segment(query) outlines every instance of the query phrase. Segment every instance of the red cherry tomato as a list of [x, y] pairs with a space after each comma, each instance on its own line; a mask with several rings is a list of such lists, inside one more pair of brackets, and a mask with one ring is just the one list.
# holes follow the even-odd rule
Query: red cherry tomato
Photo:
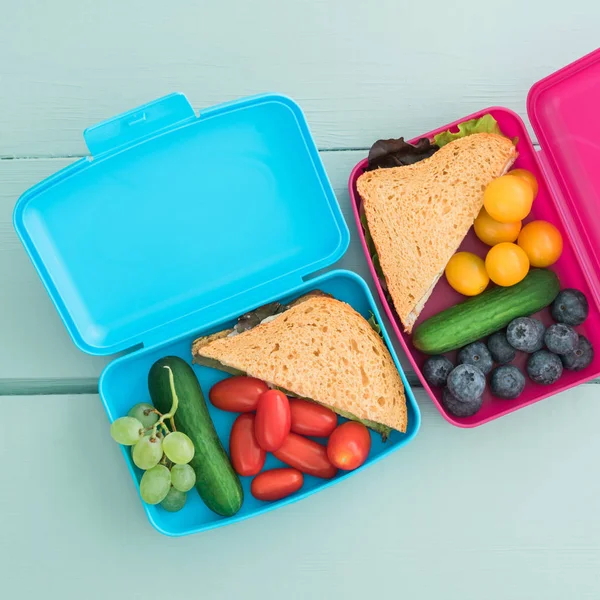
[[289, 401], [291, 416], [291, 431], [304, 436], [328, 437], [337, 425], [337, 416], [331, 409], [309, 401], [301, 399], [290, 399]]
[[256, 410], [255, 432], [257, 441], [261, 448], [268, 452], [273, 452], [279, 449], [290, 431], [291, 422], [290, 409], [288, 398], [283, 392], [276, 390], [270, 390], [260, 395]]
[[266, 457], [266, 452], [259, 446], [255, 436], [255, 418], [254, 414], [246, 413], [238, 416], [233, 425], [230, 434], [230, 439], [229, 443], [231, 462], [236, 472], [242, 476], [253, 476], [260, 472], [264, 465]]
[[296, 492], [302, 487], [304, 479], [303, 474], [295, 468], [280, 468], [263, 472], [256, 476], [251, 483], [251, 492], [254, 497], [260, 500], [267, 501], [273, 501], [281, 499], [290, 495]]
[[255, 411], [259, 396], [269, 389], [265, 382], [255, 378], [244, 376], [235, 376], [223, 380], [214, 385], [209, 392], [209, 398], [212, 404], [219, 409], [231, 412], [246, 412]]
[[327, 447], [327, 455], [332, 464], [337, 467], [344, 470], [352, 470], [357, 468], [363, 464], [367, 458], [371, 447], [371, 439], [370, 434], [366, 426], [361, 423], [350, 421], [339, 426], [330, 436]]
[[291, 432], [286, 438], [282, 446], [274, 454], [275, 457], [286, 464], [299, 470], [306, 474], [312, 475], [319, 478], [330, 479], [336, 475], [337, 470], [330, 462], [327, 455], [326, 447], [314, 441]]

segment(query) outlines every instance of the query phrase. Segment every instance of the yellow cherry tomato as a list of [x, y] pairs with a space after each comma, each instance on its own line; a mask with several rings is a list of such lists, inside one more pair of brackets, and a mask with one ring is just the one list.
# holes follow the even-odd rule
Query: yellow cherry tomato
[[491, 181], [484, 191], [484, 206], [489, 215], [494, 219], [503, 223], [511, 223], [519, 221], [525, 218], [530, 212], [533, 200], [533, 191], [528, 182], [518, 176], [508, 175], [504, 175]]
[[492, 247], [487, 254], [485, 261], [486, 270], [491, 280], [498, 285], [506, 287], [514, 285], [524, 279], [529, 270], [529, 260], [524, 250], [514, 243], [503, 242]]
[[502, 242], [512, 242], [516, 241], [521, 229], [521, 221], [510, 223], [502, 223], [493, 219], [489, 215], [483, 207], [474, 223], [474, 230], [478, 238], [487, 245], [492, 246]]
[[536, 178], [534, 174], [529, 171], [525, 169], [514, 169], [508, 173], [521, 178], [528, 182], [532, 189], [533, 193], [533, 199], [537, 198], [538, 190], [538, 183]]
[[446, 277], [451, 287], [461, 294], [468, 296], [474, 296], [479, 294], [485, 290], [489, 282], [489, 278], [485, 266], [484, 261], [478, 256], [469, 252], [458, 252], [452, 256], [446, 267], [445, 272]]
[[529, 223], [523, 228], [518, 237], [518, 245], [524, 250], [528, 257], [531, 265], [535, 267], [547, 267], [555, 263], [561, 255], [563, 247], [563, 242], [561, 234], [556, 227], [547, 221], [537, 220]]

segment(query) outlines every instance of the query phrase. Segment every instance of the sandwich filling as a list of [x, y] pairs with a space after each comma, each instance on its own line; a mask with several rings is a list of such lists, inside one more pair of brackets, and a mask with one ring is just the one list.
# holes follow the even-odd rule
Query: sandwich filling
[[193, 343], [192, 352], [195, 363], [227, 372], [233, 375], [247, 375], [261, 379], [273, 388], [279, 389], [289, 396], [303, 398], [326, 406], [343, 417], [360, 422], [387, 438], [392, 429], [406, 430], [406, 404], [402, 382], [388, 350], [380, 336], [380, 328], [373, 318], [368, 322], [349, 306], [320, 291], [313, 291], [288, 304], [271, 303], [241, 316], [232, 328], [198, 339]]
[[410, 333], [412, 328], [451, 256], [455, 253], [483, 206], [483, 193], [488, 183], [507, 172], [517, 156], [512, 140], [496, 133], [476, 133], [459, 137], [456, 133], [444, 137], [444, 145], [428, 157], [408, 165], [366, 171], [357, 179], [357, 189], [362, 201], [367, 245], [380, 281], [389, 295], [406, 331]]

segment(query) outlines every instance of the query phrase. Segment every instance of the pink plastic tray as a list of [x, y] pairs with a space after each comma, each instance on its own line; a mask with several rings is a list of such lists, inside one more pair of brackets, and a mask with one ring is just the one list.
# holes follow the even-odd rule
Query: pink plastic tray
[[[525, 168], [534, 173], [539, 183], [539, 192], [530, 215], [526, 220], [544, 219], [558, 227], [564, 238], [564, 250], [559, 260], [552, 268], [558, 275], [562, 288], [577, 288], [585, 294], [590, 304], [590, 316], [577, 330], [588, 338], [596, 351], [595, 359], [588, 368], [578, 373], [566, 371], [556, 384], [549, 386], [538, 385], [528, 380], [525, 390], [518, 400], [495, 399], [486, 389], [482, 409], [470, 418], [457, 418], [447, 413], [441, 404], [441, 390], [429, 387], [423, 376], [421, 368], [426, 357], [414, 348], [391, 304], [386, 299], [369, 254], [359, 216], [361, 200], [356, 190], [356, 181], [367, 165], [366, 159], [356, 165], [350, 176], [349, 187], [353, 210], [364, 252], [383, 306], [392, 324], [393, 329], [425, 389], [444, 417], [458, 427], [474, 427], [587, 381], [600, 376], [600, 84], [600, 49], [533, 85], [528, 98], [528, 113], [542, 149], [536, 153], [523, 121], [516, 113], [501, 107], [493, 107], [462, 118], [419, 137], [430, 137], [449, 128], [455, 130], [458, 123], [490, 113], [498, 122], [503, 133], [510, 137], [518, 137], [518, 158], [513, 168]], [[416, 324], [440, 311], [465, 299], [451, 288], [442, 276]], [[484, 257], [488, 247], [478, 240], [471, 229], [460, 248]], [[524, 369], [527, 356], [520, 352], [513, 364]], [[547, 324], [553, 321], [546, 309], [535, 315]], [[455, 352], [447, 355], [455, 363]]]

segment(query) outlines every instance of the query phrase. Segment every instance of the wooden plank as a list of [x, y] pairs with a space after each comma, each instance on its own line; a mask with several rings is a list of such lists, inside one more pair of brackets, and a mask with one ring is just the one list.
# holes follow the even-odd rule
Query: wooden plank
[[61, 379], [97, 378], [107, 360], [102, 358], [88, 356], [77, 349], [68, 335], [14, 231], [12, 224], [12, 211], [18, 196], [29, 187], [50, 174], [68, 164], [70, 160], [12, 160], [0, 162], [0, 275], [0, 332], [0, 379], [20, 380], [17, 390], [28, 380], [41, 378], [56, 381], [60, 384]]
[[0, 8], [0, 36], [3, 59], [0, 64], [0, 156], [57, 156], [86, 154], [82, 136], [83, 128], [172, 91], [186, 92], [196, 110], [255, 92], [276, 91], [291, 95], [303, 106], [320, 148], [367, 148], [376, 137], [395, 135], [414, 136], [489, 105], [504, 105], [525, 115], [525, 100], [530, 84], [596, 47], [600, 4], [592, 0], [570, 0], [567, 8], [561, 0], [506, 1], [483, 8], [480, 0], [464, 0], [460, 3], [379, 1], [376, 8], [365, 2], [340, 3], [311, 0], [283, 4], [275, 0], [249, 3], [244, 0], [199, 3], [189, 0], [168, 4], [158, 0], [100, 3], [89, 0], [62, 0], [59, 12], [53, 2], [4, 2]]
[[[0, 380], [6, 381], [2, 387], [4, 393], [38, 393], [65, 392], [65, 385], [75, 385], [79, 379], [82, 391], [89, 391], [90, 380], [97, 377], [107, 362], [106, 358], [88, 356], [74, 346], [15, 234], [12, 225], [12, 211], [16, 200], [23, 191], [43, 178], [70, 163], [73, 159], [45, 159], [41, 160], [0, 160], [0, 243], [0, 280], [4, 283], [0, 288], [0, 342]], [[370, 276], [357, 237], [347, 190], [347, 179], [354, 164], [364, 157], [365, 152], [322, 152], [327, 171], [350, 229], [353, 242], [345, 255], [335, 266], [356, 271], [371, 283]], [[40, 379], [42, 383], [28, 383]]]
[[[147, 522], [119, 450], [108, 435], [108, 424], [98, 396], [0, 397], [0, 410], [14, 423], [27, 423], [27, 444], [19, 427], [6, 427], [0, 440], [1, 455], [19, 459], [4, 461], [4, 490], [0, 496], [0, 558], [3, 598], [59, 597], [70, 599], [142, 598], [149, 588], [148, 569], [156, 571], [156, 585], [163, 590], [176, 590], [179, 598], [325, 598], [372, 598], [375, 593], [404, 598], [443, 598], [447, 600], [564, 600], [597, 600], [600, 587], [600, 521], [597, 517], [600, 488], [600, 437], [597, 433], [600, 411], [596, 393], [588, 386], [556, 397], [475, 430], [461, 430], [448, 425], [419, 391], [424, 424], [415, 442], [349, 480], [288, 507], [233, 526], [185, 538], [166, 538], [155, 532]], [[74, 576], [64, 577], [66, 564]]]

